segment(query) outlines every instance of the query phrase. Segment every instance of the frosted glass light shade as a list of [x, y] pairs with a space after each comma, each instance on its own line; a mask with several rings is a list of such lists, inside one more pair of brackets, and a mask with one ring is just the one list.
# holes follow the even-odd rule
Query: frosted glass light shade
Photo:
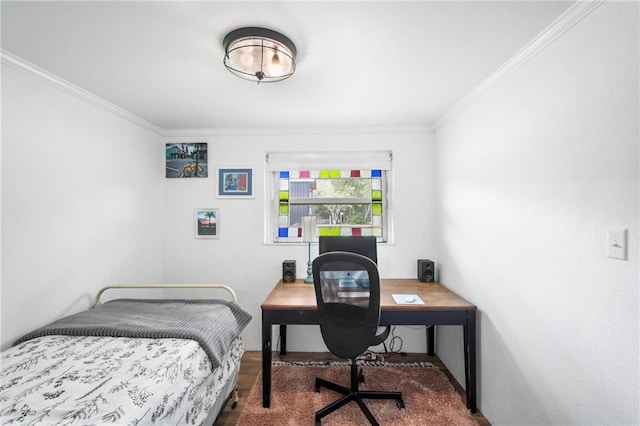
[[234, 30], [225, 36], [223, 43], [225, 51], [224, 64], [229, 71], [241, 78], [256, 82], [274, 82], [283, 80], [291, 76], [295, 71], [295, 64], [296, 48], [289, 38], [275, 31], [257, 27], [247, 27]]

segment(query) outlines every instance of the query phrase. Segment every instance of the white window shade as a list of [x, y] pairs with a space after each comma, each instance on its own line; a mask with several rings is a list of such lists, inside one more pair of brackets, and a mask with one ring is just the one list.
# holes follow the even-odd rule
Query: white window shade
[[271, 152], [266, 154], [266, 170], [272, 172], [291, 170], [315, 170], [336, 169], [340, 170], [359, 169], [370, 169], [391, 170], [392, 156], [392, 151], [335, 151], [331, 152]]

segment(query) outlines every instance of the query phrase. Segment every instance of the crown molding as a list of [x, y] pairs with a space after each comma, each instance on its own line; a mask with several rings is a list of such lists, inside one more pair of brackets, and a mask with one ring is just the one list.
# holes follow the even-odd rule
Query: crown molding
[[434, 132], [438, 130], [446, 121], [477, 100], [531, 59], [555, 40], [566, 32], [607, 0], [587, 1], [578, 0], [531, 41], [512, 57], [495, 71], [490, 76], [457, 102], [447, 111], [435, 120], [432, 125]]
[[3, 49], [0, 49], [0, 59], [2, 63], [11, 67], [32, 77], [40, 80], [56, 88], [76, 97], [101, 109], [115, 115], [143, 128], [151, 131], [156, 134], [161, 135], [163, 130], [159, 127], [124, 109], [100, 97], [65, 80], [60, 77], [41, 68]]
[[321, 127], [323, 128], [309, 127], [273, 128], [226, 128], [166, 129], [162, 131], [162, 136], [166, 138], [200, 137], [221, 136], [270, 136], [293, 135], [351, 135], [374, 134], [407, 134], [432, 133], [433, 129], [429, 126], [399, 126], [355, 127]]
[[607, 0], [586, 1], [578, 0], [536, 37], [486, 79], [435, 120], [431, 126], [346, 127], [326, 128], [224, 128], [202, 129], [163, 129], [122, 108], [43, 69], [3, 49], [0, 49], [0, 59], [2, 63], [48, 84], [163, 137], [169, 138], [177, 137], [230, 136], [271, 135], [323, 135], [330, 134], [347, 135], [377, 133], [393, 134], [402, 133], [420, 133], [437, 131], [446, 121], [477, 100], [510, 75]]

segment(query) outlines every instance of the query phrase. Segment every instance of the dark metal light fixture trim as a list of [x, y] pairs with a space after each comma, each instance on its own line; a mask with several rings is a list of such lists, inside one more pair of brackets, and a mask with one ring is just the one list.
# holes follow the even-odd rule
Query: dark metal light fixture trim
[[256, 82], [274, 82], [283, 80], [291, 76], [295, 71], [295, 59], [297, 52], [295, 45], [289, 38], [278, 32], [269, 29], [258, 27], [243, 27], [230, 32], [223, 38], [223, 45], [225, 50], [224, 65], [231, 72], [241, 78]]

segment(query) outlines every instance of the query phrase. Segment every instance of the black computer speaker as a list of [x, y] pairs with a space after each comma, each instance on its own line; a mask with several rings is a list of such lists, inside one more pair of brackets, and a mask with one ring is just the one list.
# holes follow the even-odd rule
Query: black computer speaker
[[418, 280], [425, 282], [433, 282], [435, 278], [435, 265], [433, 261], [426, 259], [417, 259], [417, 276]]
[[295, 282], [296, 278], [296, 260], [284, 260], [282, 264], [282, 281], [286, 283], [290, 283]]

